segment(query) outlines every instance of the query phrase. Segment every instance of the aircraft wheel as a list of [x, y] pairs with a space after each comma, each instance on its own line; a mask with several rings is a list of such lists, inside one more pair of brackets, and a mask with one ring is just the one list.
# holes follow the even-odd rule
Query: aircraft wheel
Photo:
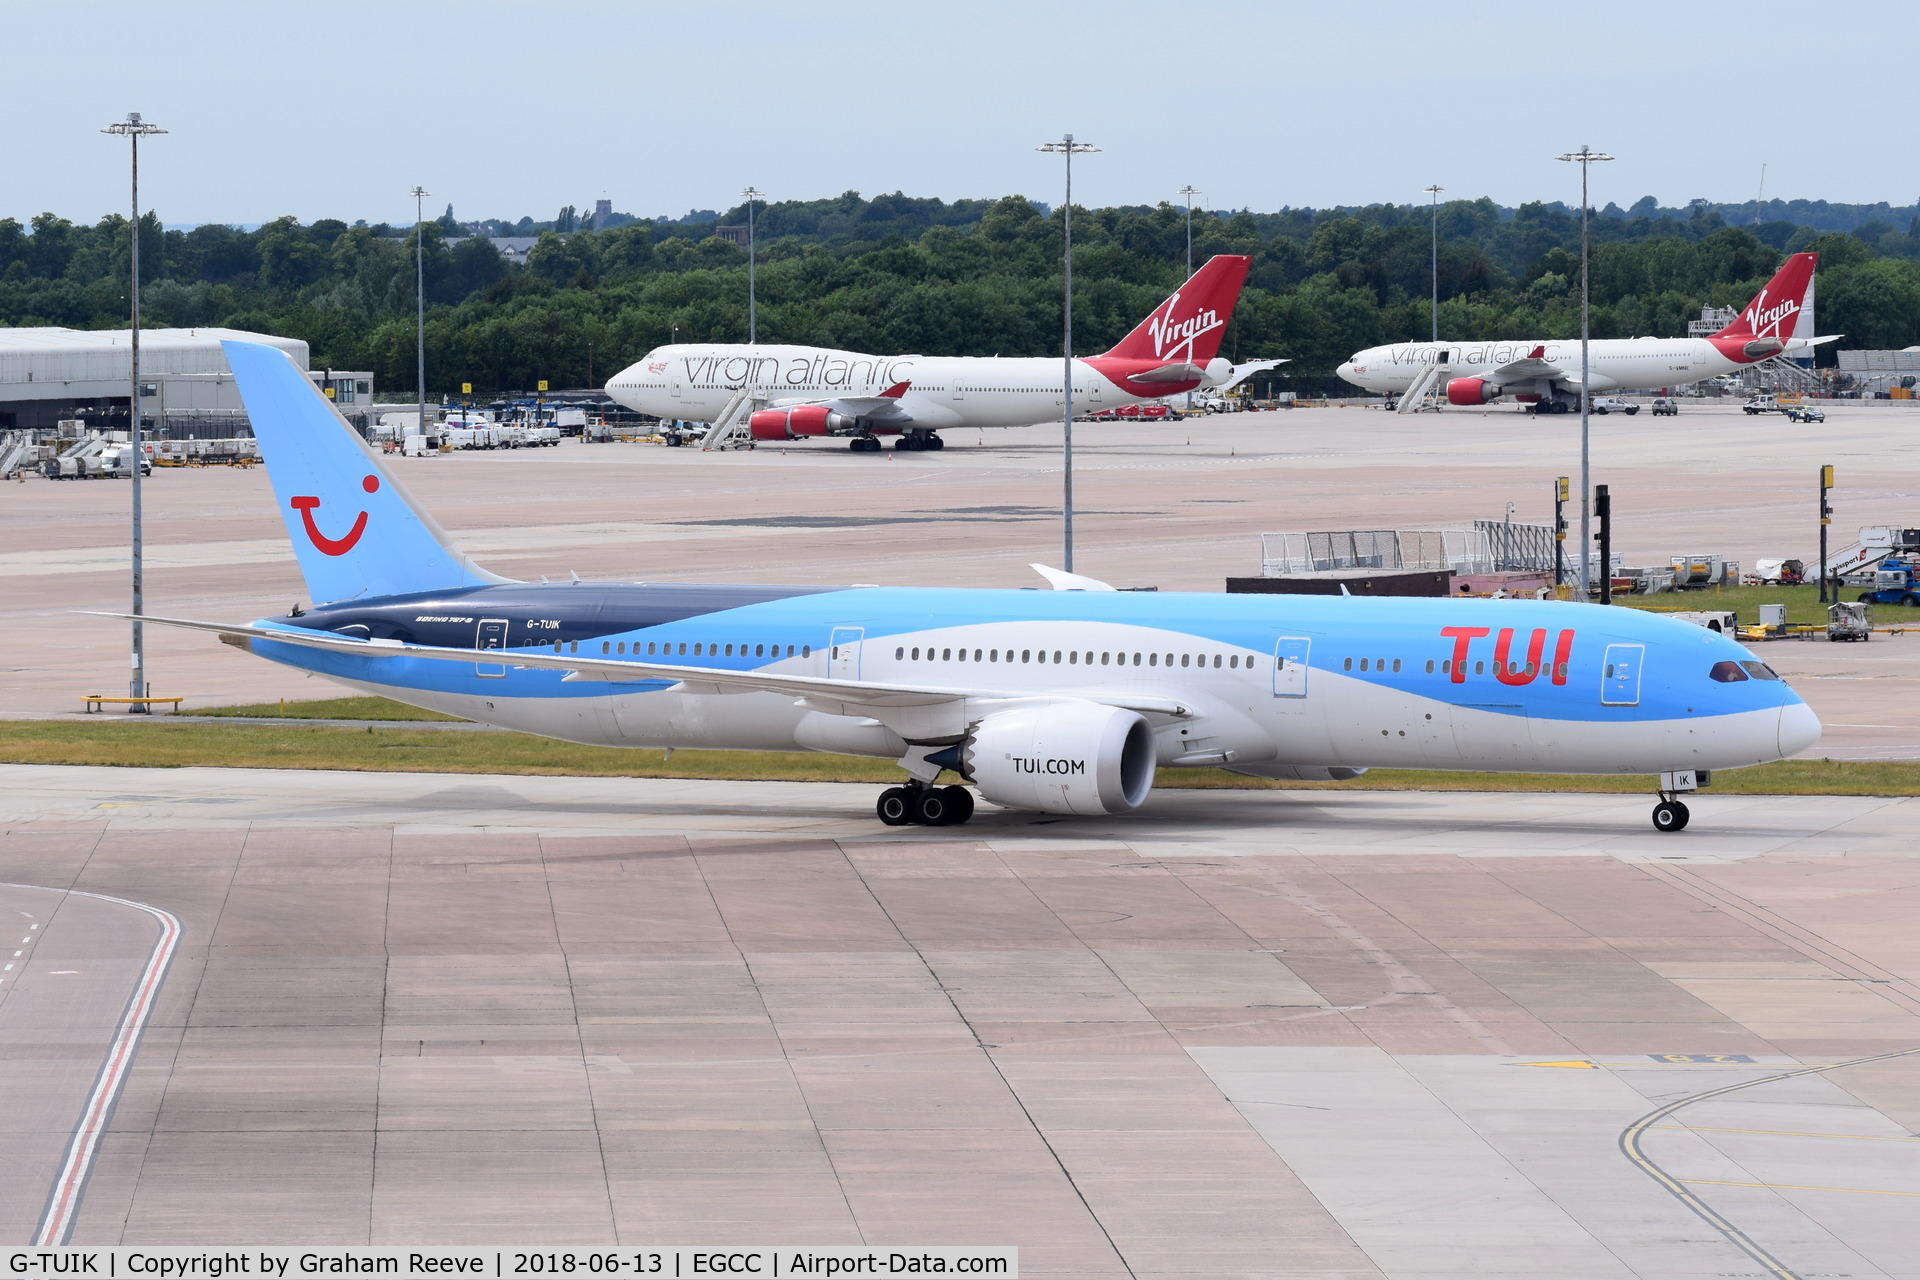
[[941, 789], [948, 801], [951, 808], [951, 815], [948, 819], [949, 825], [960, 825], [970, 820], [974, 813], [975, 805], [971, 791], [967, 787], [955, 784]]
[[1685, 828], [1690, 818], [1690, 812], [1685, 804], [1677, 800], [1660, 802], [1654, 808], [1652, 816], [1653, 824], [1657, 830], [1664, 832], [1676, 832]]
[[930, 435], [926, 439], [925, 447], [934, 451], [938, 451], [944, 449], [944, 439], [936, 435]]
[[916, 820], [916, 808], [912, 794], [904, 787], [892, 787], [882, 792], [876, 803], [876, 814], [885, 825], [892, 826], [908, 825]]
[[900, 437], [895, 447], [899, 451], [919, 451], [926, 448], [922, 438], [912, 433], [908, 433]]
[[918, 823], [932, 827], [946, 826], [955, 821], [956, 808], [945, 788], [929, 788], [919, 792], [913, 799], [914, 817]]

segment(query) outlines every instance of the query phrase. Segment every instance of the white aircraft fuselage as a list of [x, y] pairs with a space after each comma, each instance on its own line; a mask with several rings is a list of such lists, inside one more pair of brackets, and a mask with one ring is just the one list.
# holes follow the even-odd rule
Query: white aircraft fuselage
[[[1453, 378], [1482, 377], [1540, 351], [1539, 358], [1577, 376], [1580, 366], [1580, 342], [1574, 341], [1507, 340], [1447, 343], [1413, 342], [1382, 345], [1357, 353], [1336, 371], [1343, 379], [1381, 395], [1405, 392], [1420, 374], [1437, 363], [1444, 364]], [[1590, 389], [1596, 393], [1625, 388], [1660, 388], [1686, 384], [1733, 372], [1754, 362], [1724, 354], [1710, 338], [1648, 338], [1589, 340]], [[1507, 395], [1547, 394], [1548, 387], [1510, 383]]]
[[[908, 386], [894, 401], [914, 429], [1025, 426], [1056, 419], [1064, 409], [1065, 373], [1060, 358], [881, 356], [834, 349], [776, 344], [676, 344], [655, 349], [607, 383], [608, 394], [626, 407], [661, 418], [712, 422], [743, 387], [772, 404], [823, 402], [839, 398], [876, 399], [903, 382]], [[1073, 389], [1076, 414], [1142, 402], [1207, 384], [1197, 379], [1153, 387], [1144, 395], [1105, 375], [1085, 359], [1075, 359]], [[1225, 359], [1214, 359], [1206, 372], [1224, 379], [1232, 367]]]

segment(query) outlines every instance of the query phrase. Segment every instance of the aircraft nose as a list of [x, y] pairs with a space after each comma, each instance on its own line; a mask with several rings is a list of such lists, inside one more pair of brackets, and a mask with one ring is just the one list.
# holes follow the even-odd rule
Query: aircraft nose
[[1802, 701], [1781, 708], [1778, 732], [1778, 748], [1781, 759], [1791, 757], [1813, 746], [1821, 737], [1822, 727], [1815, 713]]
[[1345, 380], [1352, 381], [1354, 368], [1353, 363], [1351, 361], [1340, 364], [1337, 368], [1336, 372], [1338, 376]]

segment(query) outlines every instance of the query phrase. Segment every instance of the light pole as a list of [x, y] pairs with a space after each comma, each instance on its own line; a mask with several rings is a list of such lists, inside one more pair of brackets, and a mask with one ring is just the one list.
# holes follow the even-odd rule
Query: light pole
[[1437, 319], [1438, 303], [1437, 244], [1437, 196], [1445, 190], [1442, 186], [1431, 185], [1424, 189], [1431, 198], [1431, 341], [1437, 345], [1438, 339], [1438, 323]]
[[423, 438], [426, 434], [425, 413], [426, 398], [424, 348], [424, 231], [423, 200], [431, 194], [417, 185], [409, 193], [416, 201], [416, 344], [417, 366], [418, 429]]
[[[1579, 163], [1581, 171], [1581, 350], [1580, 439], [1581, 501], [1580, 512], [1581, 550], [1577, 578], [1582, 600], [1586, 598], [1591, 582], [1591, 521], [1593, 502], [1590, 470], [1589, 309], [1589, 241], [1588, 188], [1590, 163], [1609, 161], [1614, 157], [1590, 150], [1584, 143], [1580, 151], [1560, 155], [1557, 160]], [[1602, 565], [1602, 572], [1610, 577], [1610, 565]]]
[[[143, 613], [143, 550], [141, 470], [144, 459], [140, 398], [139, 311], [140, 268], [139, 263], [140, 215], [138, 197], [138, 138], [168, 132], [144, 121], [136, 111], [125, 120], [103, 129], [103, 133], [127, 136], [130, 142], [131, 170], [130, 261], [130, 364], [129, 449], [132, 455], [131, 485], [131, 612], [135, 617], [131, 624], [130, 698], [139, 699], [146, 696], [143, 624], [138, 619]], [[129, 714], [150, 714], [150, 705], [136, 701], [128, 706]]]
[[1186, 274], [1189, 279], [1193, 273], [1193, 237], [1192, 233], [1193, 197], [1204, 193], [1189, 184], [1180, 189], [1177, 193], [1186, 198]]
[[[1203, 193], [1189, 184], [1182, 187], [1178, 193], [1186, 198], [1186, 277], [1191, 280], [1193, 273], [1193, 235], [1192, 231], [1193, 197]], [[1193, 390], [1186, 392], [1186, 407], [1190, 412], [1193, 407]]]
[[747, 210], [749, 218], [748, 237], [749, 261], [749, 345], [757, 344], [757, 320], [755, 226], [755, 203], [764, 199], [764, 194], [751, 186], [741, 192], [741, 196], [747, 203]]
[[1098, 152], [1099, 148], [1075, 141], [1069, 132], [1058, 142], [1050, 142], [1035, 148], [1040, 152], [1062, 154], [1065, 162], [1065, 201], [1063, 208], [1064, 249], [1063, 365], [1064, 372], [1063, 429], [1063, 569], [1071, 574], [1074, 564], [1072, 443], [1073, 391], [1071, 228], [1071, 160], [1073, 155]]

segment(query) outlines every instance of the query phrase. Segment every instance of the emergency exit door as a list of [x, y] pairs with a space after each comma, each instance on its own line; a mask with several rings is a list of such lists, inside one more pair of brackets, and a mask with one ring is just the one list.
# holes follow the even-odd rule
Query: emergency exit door
[[1602, 701], [1603, 705], [1634, 706], [1639, 704], [1645, 646], [1636, 644], [1613, 644], [1605, 649], [1603, 670]]
[[[508, 624], [507, 620], [495, 619], [483, 619], [478, 622], [475, 648], [482, 650], [502, 650], [505, 646]], [[477, 663], [475, 667], [476, 676], [503, 678], [506, 671], [504, 664], [488, 663]]]
[[1282, 637], [1276, 642], [1273, 678], [1273, 695], [1280, 698], [1305, 699], [1308, 690], [1310, 639], [1302, 637]]
[[858, 680], [860, 676], [860, 650], [864, 634], [863, 627], [839, 627], [832, 630], [830, 638], [830, 673], [833, 679]]

